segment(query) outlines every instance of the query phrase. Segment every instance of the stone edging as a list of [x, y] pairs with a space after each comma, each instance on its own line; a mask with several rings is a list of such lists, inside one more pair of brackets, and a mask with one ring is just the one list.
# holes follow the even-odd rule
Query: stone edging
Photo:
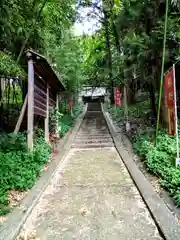
[[125, 165], [127, 169], [139, 191], [153, 218], [164, 239], [169, 240], [179, 240], [180, 238], [180, 227], [169, 209], [164, 202], [160, 197], [154, 190], [151, 184], [137, 166], [128, 152], [124, 147], [123, 144], [123, 137], [122, 133], [118, 133], [115, 131], [115, 127], [113, 123], [109, 118], [106, 113], [103, 107], [103, 105], [101, 105], [103, 114], [107, 123], [110, 132], [113, 138], [115, 146]]
[[62, 158], [66, 156], [68, 153], [71, 147], [72, 142], [75, 137], [84, 117], [85, 114], [87, 110], [87, 103], [84, 111], [76, 121], [76, 123], [74, 127], [70, 130], [60, 142], [57, 147], [62, 151], [59, 152], [55, 158], [51, 163], [46, 171], [42, 173], [42, 176], [38, 179], [36, 183], [33, 187], [28, 193], [27, 195], [22, 201], [19, 206], [14, 209], [12, 213], [10, 213], [7, 220], [1, 225], [0, 226], [0, 240], [15, 240], [23, 225], [37, 203], [45, 189], [54, 175], [57, 169], [61, 163]]

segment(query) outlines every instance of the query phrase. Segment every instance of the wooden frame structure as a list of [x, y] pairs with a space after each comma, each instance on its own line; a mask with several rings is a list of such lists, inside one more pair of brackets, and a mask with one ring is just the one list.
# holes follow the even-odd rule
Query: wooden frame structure
[[[27, 105], [28, 107], [27, 125], [28, 134], [27, 139], [29, 151], [33, 149], [33, 141], [34, 119], [34, 115], [38, 115], [44, 118], [45, 134], [45, 139], [48, 144], [49, 142], [49, 110], [53, 108], [58, 107], [59, 101], [58, 102], [59, 97], [59, 93], [66, 90], [65, 86], [59, 79], [49, 63], [46, 58], [39, 54], [31, 50], [27, 50], [28, 68], [28, 82]], [[25, 107], [23, 106], [22, 112]]]

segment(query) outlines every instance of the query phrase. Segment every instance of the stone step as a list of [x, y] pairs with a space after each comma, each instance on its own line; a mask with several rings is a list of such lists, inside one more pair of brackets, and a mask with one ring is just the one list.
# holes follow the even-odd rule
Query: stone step
[[87, 128], [82, 128], [78, 131], [81, 132], [86, 132], [90, 131], [95, 132], [100, 132], [104, 133], [105, 132], [109, 132], [107, 128], [105, 129], [96, 128], [92, 128], [86, 127]]
[[111, 135], [102, 136], [100, 135], [85, 135], [81, 136], [79, 135], [74, 138], [80, 140], [78, 139], [82, 140], [80, 139], [85, 140], [97, 140], [97, 139], [101, 140], [112, 139]]
[[111, 139], [113, 138], [109, 135], [105, 136], [98, 136], [88, 135], [86, 136], [76, 136], [75, 139], [80, 140], [95, 140], [96, 142], [97, 139], [102, 140]]
[[91, 135], [89, 134], [93, 135], [91, 134], [98, 135], [109, 135], [111, 134], [107, 131], [105, 132], [97, 131], [85, 131], [81, 132], [78, 132], [78, 134], [85, 135]]
[[111, 139], [112, 138], [111, 135], [90, 135], [86, 134], [88, 135], [76, 135], [76, 139], [109, 139], [107, 138]]
[[82, 143], [82, 144], [97, 143], [101, 144], [104, 143], [109, 143], [113, 142], [112, 138], [108, 138], [106, 139], [75, 139], [74, 143], [73, 141], [74, 145], [76, 142], [77, 144]]
[[92, 143], [86, 144], [78, 143], [80, 144], [74, 143], [73, 143], [71, 147], [74, 148], [99, 148], [110, 147], [114, 147], [114, 146], [113, 142], [110, 142], [106, 143]]
[[112, 136], [109, 134], [94, 134], [88, 133], [90, 134], [86, 133], [88, 134], [79, 134], [75, 136], [79, 138], [80, 137], [84, 138], [83, 137], [99, 138], [102, 138], [100, 137], [107, 138]]
[[103, 129], [99, 128], [95, 128], [86, 126], [87, 127], [79, 129], [79, 133], [80, 132], [94, 131], [95, 133], [95, 131], [104, 132], [109, 132], [107, 128]]
[[101, 107], [99, 108], [90, 108], [92, 109], [88, 108], [86, 113], [93, 112], [95, 112], [95, 115], [97, 113], [102, 115]]

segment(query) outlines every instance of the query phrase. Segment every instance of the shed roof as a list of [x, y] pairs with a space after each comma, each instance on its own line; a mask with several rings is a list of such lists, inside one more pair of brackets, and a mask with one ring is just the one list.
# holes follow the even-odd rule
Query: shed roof
[[80, 95], [86, 97], [96, 97], [105, 96], [106, 94], [106, 88], [104, 87], [84, 87], [81, 92]]
[[47, 80], [48, 83], [56, 88], [57, 86], [61, 91], [65, 91], [66, 89], [65, 85], [64, 84], [59, 78], [49, 62], [45, 57], [32, 50], [28, 50], [27, 53], [31, 54], [32, 60], [33, 58], [35, 72], [41, 77], [46, 80]]

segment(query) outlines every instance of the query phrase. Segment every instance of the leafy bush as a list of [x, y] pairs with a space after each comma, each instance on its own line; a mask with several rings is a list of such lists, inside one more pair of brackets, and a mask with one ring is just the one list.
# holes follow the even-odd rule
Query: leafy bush
[[12, 190], [16, 190], [23, 191], [28, 189], [32, 187], [36, 180], [39, 175], [43, 165], [47, 162], [51, 151], [49, 146], [45, 142], [43, 137], [41, 136], [35, 139], [34, 147], [34, 151], [30, 153], [27, 149], [26, 139], [26, 135], [22, 133], [18, 133], [15, 139], [14, 134], [1, 135], [0, 140], [0, 215], [6, 213], [10, 210], [8, 207], [8, 191]]
[[119, 121], [123, 121], [124, 119], [124, 108], [120, 107], [122, 108], [117, 108], [113, 106], [113, 107], [110, 108], [109, 111], [113, 120], [118, 122]]
[[26, 74], [23, 68], [18, 64], [17, 63], [14, 58], [13, 58], [11, 53], [7, 53], [0, 51], [0, 60], [1, 58], [0, 65], [0, 74], [8, 76], [26, 76]]
[[[128, 117], [129, 119], [140, 118], [145, 119], [149, 119], [149, 117], [151, 112], [150, 103], [149, 101], [143, 101], [132, 105], [128, 106]], [[113, 119], [113, 120], [118, 121], [123, 121], [125, 120], [124, 107], [125, 106], [115, 108], [114, 106], [109, 109], [111, 115]]]
[[76, 118], [82, 113], [83, 109], [83, 104], [77, 104], [73, 106], [73, 117]]
[[66, 134], [73, 125], [75, 120], [79, 115], [82, 111], [83, 109], [83, 105], [79, 104], [81, 105], [77, 105], [73, 106], [73, 115], [72, 115], [69, 113], [64, 114], [61, 118], [60, 120], [60, 124], [61, 128], [60, 135], [62, 137]]
[[129, 111], [130, 117], [141, 118], [147, 118], [149, 117], [151, 112], [150, 102], [148, 99], [147, 101], [143, 101], [130, 106], [129, 109]]
[[150, 142], [150, 136], [147, 135], [137, 136], [135, 140], [133, 145], [135, 150], [143, 160], [144, 160], [148, 170], [160, 178], [160, 180], [161, 186], [168, 190], [173, 197], [177, 205], [180, 206], [180, 167], [176, 168], [175, 166], [176, 150], [176, 141], [174, 137], [170, 137], [163, 131], [162, 130], [159, 134], [157, 141], [157, 147], [155, 147], [153, 143]]
[[[66, 123], [67, 118], [68, 120], [67, 115], [65, 115], [64, 118], [61, 119], [61, 123], [59, 124], [61, 124], [61, 128], [60, 135], [62, 137], [68, 132], [71, 127], [71, 124], [68, 123], [71, 121], [67, 121]], [[70, 114], [68, 117], [71, 118]]]
[[65, 101], [61, 103], [59, 107], [59, 112], [61, 112], [63, 114], [67, 114], [68, 110], [68, 105]]
[[51, 133], [57, 132], [56, 131], [56, 127], [58, 122], [59, 123], [63, 115], [63, 113], [61, 113], [59, 109], [56, 108], [54, 109], [50, 112], [50, 118], [49, 129]]

